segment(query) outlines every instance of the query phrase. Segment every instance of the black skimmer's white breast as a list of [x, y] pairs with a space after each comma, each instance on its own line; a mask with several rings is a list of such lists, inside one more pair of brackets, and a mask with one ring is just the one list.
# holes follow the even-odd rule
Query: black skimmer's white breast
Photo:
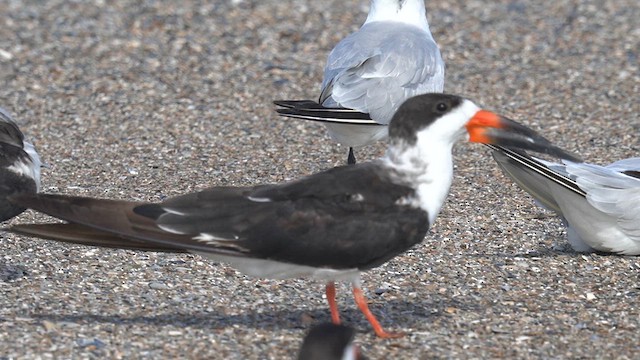
[[325, 323], [313, 327], [304, 338], [303, 343], [298, 354], [298, 360], [363, 360], [366, 358], [360, 354], [358, 347], [355, 343], [355, 330], [351, 327], [329, 323]]
[[23, 134], [6, 110], [0, 108], [0, 221], [5, 221], [23, 212], [26, 208], [13, 204], [6, 199], [10, 196], [20, 192], [35, 193], [40, 190], [40, 170], [41, 164], [40, 159], [33, 145], [25, 140]]
[[[367, 145], [387, 137], [388, 131], [387, 127], [398, 107], [407, 99], [416, 95], [443, 91], [445, 66], [438, 47], [430, 31], [426, 16], [424, 0], [372, 0], [368, 16], [364, 24], [359, 30], [340, 41], [328, 55], [321, 92], [318, 102], [307, 100], [282, 100], [274, 102], [283, 108], [276, 110], [283, 116], [325, 122], [330, 135], [336, 141], [349, 147], [348, 164], [356, 163], [352, 148]], [[341, 115], [355, 112], [367, 114], [369, 121], [364, 121], [359, 114], [352, 119], [335, 120], [335, 112]]]
[[334, 280], [351, 281], [356, 303], [372, 325], [377, 335], [384, 337], [396, 336], [384, 331], [368, 307], [360, 285], [360, 272], [376, 267], [420, 243], [439, 212], [451, 185], [453, 173], [451, 149], [457, 140], [466, 138], [473, 142], [501, 144], [568, 157], [566, 153], [530, 129], [478, 107], [472, 102], [454, 95], [426, 94], [409, 99], [399, 108], [389, 126], [390, 144], [386, 155], [380, 160], [335, 168], [287, 183], [249, 187], [217, 187], [169, 199], [161, 203], [145, 203], [54, 195], [23, 195], [12, 198], [17, 205], [31, 208], [64, 220], [70, 224], [30, 224], [11, 227], [11, 231], [62, 241], [92, 245], [144, 250], [187, 251], [230, 264], [248, 275], [273, 278], [311, 277], [327, 281], [326, 291], [333, 322], [340, 323], [335, 297]]
[[619, 161], [606, 166], [601, 166], [578, 162], [564, 161], [564, 163], [554, 163], [532, 157], [525, 153], [497, 147], [492, 154], [501, 168], [522, 188], [529, 193], [546, 208], [553, 210], [561, 216], [567, 226], [567, 234], [569, 242], [573, 249], [580, 252], [596, 251], [629, 255], [640, 255], [640, 158], [632, 158]]

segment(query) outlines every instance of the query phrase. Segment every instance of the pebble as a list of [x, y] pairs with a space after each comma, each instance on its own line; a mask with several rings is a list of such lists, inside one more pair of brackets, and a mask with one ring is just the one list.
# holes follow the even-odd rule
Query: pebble
[[165, 290], [169, 289], [169, 285], [168, 287], [165, 283], [157, 282], [150, 282], [149, 285], [150, 288], [156, 290]]

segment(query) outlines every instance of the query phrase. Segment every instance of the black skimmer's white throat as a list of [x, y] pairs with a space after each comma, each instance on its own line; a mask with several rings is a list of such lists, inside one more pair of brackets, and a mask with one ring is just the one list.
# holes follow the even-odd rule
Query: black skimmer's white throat
[[334, 280], [351, 281], [356, 303], [380, 337], [390, 337], [395, 335], [385, 332], [369, 309], [360, 286], [360, 272], [380, 265], [421, 242], [439, 212], [449, 190], [453, 174], [452, 147], [457, 140], [466, 138], [473, 142], [503, 144], [565, 157], [571, 156], [530, 129], [479, 107], [469, 100], [446, 94], [426, 94], [409, 99], [399, 108], [389, 126], [390, 143], [386, 155], [379, 160], [334, 168], [287, 183], [249, 187], [217, 187], [169, 199], [161, 203], [145, 203], [42, 194], [17, 196], [12, 199], [17, 205], [30, 208], [64, 220], [70, 224], [28, 224], [11, 227], [12, 232], [81, 244], [145, 250], [186, 251], [228, 263], [248, 275], [271, 278], [311, 277], [327, 281], [326, 292], [333, 322], [340, 323], [335, 297]]
[[[426, 16], [424, 0], [372, 0], [368, 17], [361, 28], [339, 42], [329, 54], [324, 72], [324, 77], [318, 102], [307, 100], [279, 100], [274, 102], [281, 107], [277, 112], [283, 116], [325, 122], [330, 135], [336, 141], [349, 147], [348, 164], [356, 163], [353, 148], [367, 145], [387, 137], [388, 131], [387, 126], [398, 108], [405, 100], [416, 95], [443, 91], [445, 66], [438, 47], [430, 31]], [[334, 112], [344, 115], [354, 112], [368, 114], [364, 120], [360, 114], [351, 114], [354, 118], [335, 121]]]
[[298, 354], [298, 360], [363, 360], [366, 358], [361, 355], [358, 346], [354, 343], [355, 335], [355, 330], [351, 327], [329, 323], [325, 323], [313, 327], [304, 338], [303, 343]]
[[23, 134], [6, 110], [0, 108], [0, 221], [5, 221], [23, 212], [25, 208], [12, 203], [7, 200], [8, 197], [17, 193], [36, 193], [40, 188], [40, 170], [41, 164], [40, 159], [33, 145], [26, 141]]
[[567, 161], [560, 163], [554, 163], [532, 157], [523, 152], [494, 147], [493, 155], [502, 170], [546, 208], [556, 212], [567, 226], [567, 237], [572, 248], [579, 252], [597, 251], [627, 255], [640, 255], [640, 158], [632, 158], [615, 162], [607, 166], [603, 166]]

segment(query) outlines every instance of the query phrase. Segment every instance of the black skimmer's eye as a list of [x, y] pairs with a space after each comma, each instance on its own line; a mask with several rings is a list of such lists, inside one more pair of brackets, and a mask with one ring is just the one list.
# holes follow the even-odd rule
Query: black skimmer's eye
[[447, 111], [449, 108], [447, 104], [443, 102], [441, 102], [437, 104], [436, 107], [437, 112], [443, 113]]

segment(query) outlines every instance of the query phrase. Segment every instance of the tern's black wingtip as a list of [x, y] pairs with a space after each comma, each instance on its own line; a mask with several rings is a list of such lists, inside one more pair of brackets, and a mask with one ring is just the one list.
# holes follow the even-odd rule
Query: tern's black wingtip
[[318, 103], [312, 100], [273, 100], [273, 104], [280, 107], [290, 109], [322, 109], [323, 107]]
[[300, 116], [299, 112], [295, 111], [294, 109], [288, 108], [276, 108], [275, 110], [278, 115], [284, 117], [296, 118], [296, 117]]

